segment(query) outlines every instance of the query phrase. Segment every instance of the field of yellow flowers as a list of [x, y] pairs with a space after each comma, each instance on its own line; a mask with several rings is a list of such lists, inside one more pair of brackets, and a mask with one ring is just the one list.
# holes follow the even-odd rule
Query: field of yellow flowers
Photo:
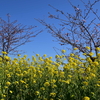
[[[53, 62], [52, 57], [46, 57], [46, 54], [44, 54], [41, 58], [38, 53], [36, 56], [32, 56], [32, 59], [27, 58], [27, 54], [22, 57], [19, 55], [18, 54], [18, 58], [14, 58], [12, 61], [11, 58], [5, 55], [4, 57], [5, 59], [0, 58], [0, 100], [100, 100], [100, 53], [98, 53], [98, 59], [96, 59], [93, 63], [89, 57], [88, 57], [85, 59], [81, 58], [74, 54], [70, 54], [70, 56], [67, 63], [63, 63], [66, 59], [65, 55], [60, 55], [62, 56], [57, 55], [55, 56], [56, 60], [54, 61]], [[63, 53], [66, 51], [62, 50]], [[6, 53], [4, 52], [3, 52], [4, 54]]]

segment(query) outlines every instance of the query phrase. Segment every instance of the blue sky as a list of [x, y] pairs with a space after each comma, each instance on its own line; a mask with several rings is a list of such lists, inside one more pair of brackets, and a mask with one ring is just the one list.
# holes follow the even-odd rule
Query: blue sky
[[[50, 4], [55, 7], [61, 10], [62, 10], [67, 13], [67, 12], [72, 13], [73, 11], [72, 7], [71, 6], [68, 2], [67, 0], [0, 0], [0, 17], [5, 20], [7, 20], [7, 18], [6, 14], [9, 13], [11, 16], [11, 21], [18, 20], [18, 23], [22, 23], [24, 25], [35, 25], [39, 27], [33, 30], [34, 31], [38, 29], [44, 29], [45, 27], [43, 26], [37, 21], [33, 18], [42, 19], [49, 23], [55, 23], [57, 22], [48, 18], [48, 12], [52, 13], [50, 14], [54, 14], [56, 13], [55, 10], [48, 6], [48, 4]], [[53, 57], [57, 54], [53, 48], [54, 47], [58, 48], [59, 49], [66, 49], [66, 46], [61, 47], [54, 37], [52, 37], [50, 33], [49, 33], [45, 30], [36, 37], [34, 39], [33, 37], [33, 41], [26, 44], [18, 48], [19, 50], [23, 50], [25, 52], [24, 54], [28, 55], [30, 57], [35, 54], [32, 52], [34, 52], [41, 55], [46, 54]], [[73, 4], [77, 5], [80, 4], [79, 0], [71, 0]], [[83, 0], [86, 1], [88, 0]], [[60, 53], [59, 50], [58, 52]]]

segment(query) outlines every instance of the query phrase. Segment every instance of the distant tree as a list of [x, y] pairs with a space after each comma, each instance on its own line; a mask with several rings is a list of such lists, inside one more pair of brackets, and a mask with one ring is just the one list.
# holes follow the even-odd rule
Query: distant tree
[[25, 24], [25, 26], [21, 24], [16, 24], [17, 22], [17, 20], [16, 20], [12, 22], [10, 20], [10, 16], [8, 13], [7, 16], [8, 20], [6, 21], [1, 18], [0, 19], [0, 52], [4, 51], [5, 52], [12, 54], [14, 54], [18, 53], [18, 52], [17, 48], [21, 46], [22, 45], [27, 44], [25, 43], [29, 42], [41, 32], [41, 31], [38, 30], [34, 32], [33, 31], [32, 29], [38, 27], [36, 26], [31, 26], [27, 27]]
[[[68, 0], [70, 4], [74, 10], [73, 14], [67, 13], [64, 12], [50, 5], [49, 6], [56, 10], [56, 11], [60, 13], [60, 15], [54, 15], [49, 13], [49, 18], [53, 18], [56, 19], [61, 22], [60, 27], [62, 28], [57, 28], [58, 26], [57, 27], [51, 24], [46, 23], [44, 20], [38, 19], [39, 22], [45, 26], [47, 27], [45, 28], [49, 29], [49, 32], [59, 41], [61, 45], [69, 45], [73, 48], [72, 49], [75, 47], [79, 49], [79, 52], [85, 53], [86, 55], [90, 57], [93, 62], [95, 59], [91, 54], [91, 52], [94, 52], [97, 57], [98, 49], [100, 46], [100, 12], [98, 12], [98, 9], [100, 9], [99, 7], [97, 10], [96, 6], [97, 2], [98, 3], [100, 4], [100, 0], [88, 0], [87, 4], [86, 2], [85, 4], [84, 0], [80, 0], [84, 6], [83, 10], [80, 5], [76, 6], [71, 3], [70, 0]], [[63, 18], [59, 16], [62, 15], [63, 15]], [[91, 48], [86, 48], [86, 46], [90, 47]], [[96, 9], [94, 9], [95, 7]], [[65, 20], [64, 18], [65, 16]]]

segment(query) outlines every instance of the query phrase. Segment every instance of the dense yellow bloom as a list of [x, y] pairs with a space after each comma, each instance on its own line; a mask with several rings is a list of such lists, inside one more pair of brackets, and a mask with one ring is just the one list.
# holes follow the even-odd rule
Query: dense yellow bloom
[[81, 100], [90, 100], [90, 98], [89, 97], [85, 97]]
[[[56, 61], [52, 61], [49, 56], [47, 59], [45, 55], [41, 57], [32, 57], [32, 59], [34, 59], [29, 61], [27, 57], [25, 56], [21, 58], [19, 57], [13, 60], [9, 60], [11, 61], [10, 63], [6, 63], [1, 61], [0, 66], [0, 77], [1, 83], [0, 85], [3, 90], [4, 91], [0, 90], [0, 93], [4, 95], [4, 96], [0, 95], [1, 97], [5, 99], [6, 98], [9, 99], [9, 96], [15, 96], [13, 95], [17, 93], [11, 89], [14, 87], [17, 90], [19, 91], [18, 95], [22, 94], [20, 95], [24, 95], [28, 94], [28, 96], [32, 96], [32, 94], [35, 95], [32, 99], [51, 100], [60, 100], [64, 99], [65, 100], [67, 99], [65, 95], [66, 92], [66, 94], [67, 96], [69, 92], [70, 94], [69, 100], [70, 99], [76, 99], [81, 97], [76, 97], [76, 95], [75, 94], [80, 92], [81, 93], [80, 91], [83, 91], [83, 94], [86, 95], [88, 89], [93, 90], [90, 88], [100, 88], [100, 84], [99, 71], [100, 67], [98, 66], [100, 65], [98, 57], [96, 57], [96, 59], [93, 63], [90, 58], [91, 57], [88, 57], [84, 58], [84, 61], [79, 61], [83, 58], [78, 57], [76, 58], [74, 54], [71, 54], [70, 58], [69, 56], [67, 61], [68, 62], [64, 61], [65, 55], [60, 56], [58, 55], [57, 54], [56, 58], [59, 59], [59, 63], [56, 59]], [[98, 99], [97, 93], [98, 95], [99, 91], [100, 90], [96, 89], [94, 92], [95, 89], [92, 91], [91, 91], [89, 95], [92, 97], [87, 97], [88, 95], [81, 100], [90, 100], [90, 98], [92, 99], [93, 97]], [[81, 82], [81, 86], [79, 90], [79, 88], [76, 88], [76, 92], [77, 93], [73, 92], [74, 88], [74, 86], [78, 87]], [[65, 92], [64, 88], [65, 89], [66, 87], [66, 90], [70, 90], [72, 91]], [[91, 84], [91, 82], [93, 82], [92, 86], [90, 86]], [[24, 100], [23, 96], [22, 97], [23, 100]], [[30, 90], [31, 88], [32, 90], [32, 91]], [[82, 93], [81, 96], [83, 96]], [[17, 98], [20, 99], [19, 97]]]

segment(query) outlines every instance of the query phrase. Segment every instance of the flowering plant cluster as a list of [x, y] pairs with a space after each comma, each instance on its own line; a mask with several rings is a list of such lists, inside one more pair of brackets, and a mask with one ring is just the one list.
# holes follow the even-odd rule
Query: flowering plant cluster
[[[98, 52], [98, 56], [93, 63], [89, 57], [88, 57], [85, 59], [81, 58], [74, 54], [70, 54], [70, 58], [66, 59], [66, 56], [62, 55], [61, 56], [57, 55], [55, 56], [56, 60], [57, 61], [53, 61], [52, 58], [53, 57], [46, 57], [46, 54], [41, 57], [38, 53], [36, 56], [32, 56], [32, 60], [30, 60], [25, 54], [23, 57], [19, 57], [22, 55], [18, 55], [18, 58], [14, 58], [12, 61], [11, 58], [7, 56], [5, 56], [5, 59], [7, 59], [7, 61], [1, 58], [0, 59], [0, 100], [100, 100], [100, 59], [100, 55]], [[62, 54], [65, 53], [65, 50], [62, 50]], [[67, 63], [64, 63], [67, 59], [68, 61]]]

